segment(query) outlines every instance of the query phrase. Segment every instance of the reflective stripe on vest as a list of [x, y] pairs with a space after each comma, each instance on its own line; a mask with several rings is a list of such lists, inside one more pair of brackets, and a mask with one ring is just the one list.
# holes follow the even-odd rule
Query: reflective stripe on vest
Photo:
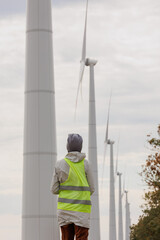
[[58, 202], [66, 203], [79, 204], [91, 205], [91, 201], [89, 200], [80, 200], [72, 199], [58, 198]]
[[78, 186], [61, 186], [60, 184], [60, 190], [67, 190], [80, 191], [90, 191], [90, 187], [84, 187], [80, 186], [82, 187]]
[[87, 181], [85, 173], [84, 163], [84, 159], [80, 162], [75, 163], [70, 161], [69, 159], [65, 158], [66, 163], [67, 162], [70, 167], [68, 179], [65, 182], [60, 184], [60, 188], [58, 202], [58, 209], [66, 210], [71, 211], [85, 212], [90, 213], [91, 211], [90, 190], [90, 188]]

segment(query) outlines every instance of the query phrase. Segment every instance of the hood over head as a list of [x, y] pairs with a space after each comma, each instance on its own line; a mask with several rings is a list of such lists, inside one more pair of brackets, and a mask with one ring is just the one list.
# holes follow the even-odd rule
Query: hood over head
[[66, 158], [73, 162], [79, 162], [83, 160], [86, 156], [86, 154], [84, 153], [82, 153], [74, 151], [75, 152], [69, 152], [66, 156]]
[[82, 148], [83, 139], [82, 138], [79, 134], [70, 134], [68, 135], [67, 144], [67, 148], [68, 152], [72, 152], [74, 151], [78, 152], [81, 152]]

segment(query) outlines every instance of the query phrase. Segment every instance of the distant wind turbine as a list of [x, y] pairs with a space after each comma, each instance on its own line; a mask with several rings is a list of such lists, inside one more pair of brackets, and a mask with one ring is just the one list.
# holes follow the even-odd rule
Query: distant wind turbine
[[118, 219], [118, 240], [123, 240], [123, 221], [122, 206], [122, 198], [121, 183], [121, 179], [122, 173], [118, 172], [117, 173], [117, 174], [119, 178], [119, 204]]
[[114, 141], [108, 140], [108, 144], [110, 145], [110, 189], [109, 210], [109, 240], [116, 240], [116, 219], [115, 202], [115, 185], [114, 172], [114, 168], [113, 151], [113, 147]]
[[[121, 174], [118, 170], [118, 150], [117, 152], [116, 168], [116, 173], [119, 178], [119, 194], [118, 209], [118, 240], [123, 240], [123, 220], [122, 205], [122, 199], [123, 195], [122, 194], [121, 179], [122, 173]], [[119, 140], [118, 143], [118, 147], [116, 148], [119, 148]]]
[[102, 178], [102, 185], [103, 183], [103, 179], [105, 162], [106, 156], [107, 144], [111, 145], [110, 146], [110, 181], [109, 206], [109, 240], [116, 240], [116, 219], [115, 202], [115, 178], [114, 173], [115, 173], [114, 169], [113, 152], [113, 147], [114, 141], [109, 140], [108, 135], [109, 129], [109, 125], [110, 111], [111, 99], [112, 93], [111, 93], [109, 101], [108, 113], [107, 120], [106, 132], [105, 136], [104, 147], [104, 157], [103, 161]]
[[109, 128], [108, 130], [109, 126], [110, 112], [111, 100], [112, 94], [112, 90], [110, 95], [109, 102], [108, 112], [107, 119], [107, 123], [105, 136], [104, 147], [104, 155], [102, 167], [102, 187], [103, 185], [104, 171], [105, 167], [106, 155], [108, 140], [108, 132]]
[[129, 191], [125, 190], [126, 198], [126, 202], [125, 206], [126, 208], [126, 212], [125, 227], [125, 240], [129, 240], [130, 238], [130, 228], [131, 224], [130, 213], [130, 205], [128, 201], [128, 192]]
[[123, 189], [122, 198], [125, 194], [125, 240], [129, 240], [130, 238], [130, 228], [131, 224], [130, 211], [130, 205], [128, 201], [128, 190], [126, 190], [126, 186], [125, 185], [126, 179], [125, 175], [126, 175], [124, 171], [124, 176]]
[[98, 182], [98, 178], [97, 157], [97, 145], [96, 124], [96, 117], [95, 100], [95, 96], [94, 75], [94, 66], [96, 65], [97, 61], [92, 59], [86, 58], [86, 40], [87, 26], [88, 4], [88, 0], [87, 0], [86, 9], [85, 25], [84, 29], [84, 33], [82, 51], [82, 55], [80, 63], [80, 72], [76, 101], [76, 109], [77, 107], [78, 97], [80, 88], [82, 85], [83, 76], [84, 72], [85, 66], [89, 66], [90, 68], [90, 73], [89, 94], [89, 130], [88, 151], [88, 157], [89, 161], [92, 165], [93, 175], [95, 183], [96, 188], [96, 192], [93, 194], [92, 199], [92, 203], [91, 222], [91, 226], [89, 238], [90, 240], [97, 239], [95, 240], [100, 240], [100, 229], [99, 208], [99, 199]]

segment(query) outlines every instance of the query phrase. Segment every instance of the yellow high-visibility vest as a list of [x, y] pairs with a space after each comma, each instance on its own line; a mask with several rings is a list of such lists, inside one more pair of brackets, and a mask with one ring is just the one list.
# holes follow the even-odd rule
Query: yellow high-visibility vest
[[73, 162], [66, 158], [65, 159], [65, 160], [68, 164], [70, 167], [68, 179], [63, 183], [60, 184], [60, 188], [58, 202], [58, 209], [72, 211], [91, 213], [91, 209], [90, 188], [85, 174], [84, 159], [82, 161], [78, 162]]

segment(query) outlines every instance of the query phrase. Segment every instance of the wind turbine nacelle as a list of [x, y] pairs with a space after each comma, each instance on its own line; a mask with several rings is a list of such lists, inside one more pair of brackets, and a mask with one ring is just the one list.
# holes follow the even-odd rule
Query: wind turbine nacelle
[[118, 173], [117, 171], [117, 175], [120, 176], [123, 174], [119, 172]]
[[96, 65], [97, 61], [97, 60], [87, 58], [85, 64], [87, 66], [91, 66], [92, 64], [92, 66]]
[[109, 140], [108, 139], [107, 144], [114, 144], [116, 142]]

